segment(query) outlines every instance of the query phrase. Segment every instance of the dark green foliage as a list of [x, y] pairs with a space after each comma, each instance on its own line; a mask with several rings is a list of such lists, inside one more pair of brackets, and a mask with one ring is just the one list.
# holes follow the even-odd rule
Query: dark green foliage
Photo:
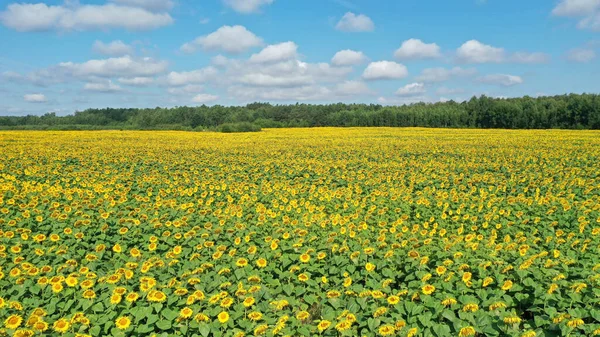
[[234, 133], [253, 132], [257, 132], [261, 131], [261, 126], [248, 122], [240, 122], [238, 123], [226, 123], [218, 126], [217, 129], [219, 132], [226, 133]]
[[[118, 108], [90, 109], [62, 117], [49, 113], [42, 116], [0, 117], [0, 129], [47, 129], [51, 130], [72, 129], [142, 129], [199, 130], [223, 128], [222, 124], [237, 123], [245, 123], [264, 128], [288, 127], [352, 126], [427, 127], [462, 128], [548, 129], [552, 128], [575, 129], [600, 129], [600, 96], [595, 94], [570, 94], [550, 97], [499, 99], [482, 96], [460, 103], [452, 101], [441, 103], [421, 103], [399, 106], [385, 106], [373, 104], [343, 104], [313, 105], [305, 104], [283, 105], [274, 105], [267, 103], [254, 103], [239, 107], [209, 106], [142, 109], [122, 109]], [[226, 130], [233, 128], [227, 125]]]

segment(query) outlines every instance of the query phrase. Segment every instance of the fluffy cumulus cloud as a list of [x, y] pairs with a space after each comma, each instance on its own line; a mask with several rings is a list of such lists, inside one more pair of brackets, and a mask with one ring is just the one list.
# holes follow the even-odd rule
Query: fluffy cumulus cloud
[[572, 62], [581, 63], [586, 63], [590, 62], [596, 58], [596, 53], [593, 49], [585, 48], [577, 48], [569, 51], [566, 54], [567, 59]]
[[42, 103], [47, 102], [47, 99], [44, 94], [37, 93], [35, 94], [25, 94], [23, 97], [24, 101], [32, 103]]
[[224, 4], [232, 9], [237, 12], [244, 14], [249, 14], [258, 12], [262, 6], [273, 4], [274, 0], [223, 0]]
[[442, 82], [447, 81], [454, 78], [461, 77], [469, 77], [475, 75], [477, 72], [477, 70], [473, 68], [468, 68], [456, 67], [448, 69], [441, 67], [437, 67], [435, 68], [427, 68], [422, 71], [420, 75], [416, 77], [417, 81], [430, 83], [433, 82]]
[[351, 50], [347, 49], [348, 50], [343, 50], [336, 53], [331, 60], [331, 64], [335, 66], [349, 66], [361, 64], [367, 60], [367, 57], [363, 53], [363, 52]]
[[298, 46], [292, 41], [271, 45], [266, 47], [258, 53], [251, 55], [250, 61], [254, 63], [274, 63], [283, 61], [293, 59], [297, 57], [297, 50]]
[[400, 79], [404, 78], [408, 76], [408, 71], [405, 65], [390, 61], [379, 61], [370, 63], [364, 71], [362, 77], [366, 80], [385, 80]]
[[150, 77], [135, 77], [131, 78], [119, 78], [118, 81], [122, 84], [131, 86], [144, 87], [148, 86], [154, 83], [154, 78]]
[[181, 50], [187, 53], [191, 53], [200, 48], [206, 51], [222, 51], [227, 53], [236, 54], [242, 53], [252, 48], [260, 46], [263, 44], [263, 40], [248, 30], [243, 26], [238, 25], [234, 26], [227, 26], [227, 25], [220, 28], [214, 32], [205, 36], [198, 37], [194, 41], [184, 44], [181, 48]]
[[481, 64], [486, 63], [502, 63], [506, 62], [521, 63], [545, 63], [549, 61], [550, 57], [546, 54], [538, 52], [523, 52], [521, 51], [510, 54], [507, 53], [504, 48], [495, 47], [490, 45], [487, 45], [476, 40], [471, 40], [466, 42], [457, 49], [456, 54], [459, 61], [465, 63], [477, 63]]
[[336, 25], [336, 29], [341, 31], [348, 32], [370, 32], [375, 30], [375, 26], [372, 20], [367, 16], [363, 14], [355, 14], [351, 12], [347, 12]]
[[130, 56], [124, 56], [122, 57], [112, 58], [96, 60], [92, 60], [82, 63], [65, 62], [58, 65], [55, 69], [65, 74], [77, 77], [87, 77], [91, 76], [106, 77], [120, 76], [125, 77], [144, 77], [156, 75], [165, 72], [168, 66], [168, 62], [164, 61], [159, 61], [148, 57], [136, 59]]
[[600, 31], [600, 0], [561, 0], [553, 10], [552, 13], [555, 16], [579, 18], [578, 28], [583, 29], [589, 29], [595, 31]]
[[109, 0], [112, 2], [122, 5], [126, 6], [139, 7], [147, 9], [151, 11], [155, 11], [159, 12], [163, 11], [167, 11], [173, 8], [174, 4], [174, 0]]
[[354, 96], [373, 95], [374, 93], [368, 86], [367, 84], [361, 81], [352, 80], [350, 81], [346, 81], [337, 85], [335, 89], [335, 93], [340, 96]]
[[398, 89], [395, 94], [398, 96], [405, 97], [418, 96], [422, 95], [426, 93], [426, 89], [424, 84], [422, 83], [413, 83], [405, 85], [405, 86]]
[[190, 84], [206, 83], [207, 82], [214, 79], [218, 73], [217, 69], [211, 66], [204, 68], [190, 71], [182, 72], [170, 72], [166, 77], [166, 83], [171, 86], [182, 86]]
[[600, 10], [600, 0], [561, 0], [553, 10], [551, 14], [558, 16], [570, 16], [574, 17], [579, 16], [585, 16], [598, 10]]
[[523, 83], [523, 79], [519, 76], [503, 74], [493, 74], [480, 77], [476, 80], [479, 82], [492, 85], [496, 85], [508, 87], [517, 85]]
[[119, 85], [115, 84], [110, 80], [107, 80], [103, 81], [86, 83], [83, 89], [87, 91], [93, 92], [104, 93], [112, 93], [121, 91], [122, 89]]
[[418, 59], [430, 59], [437, 58], [441, 57], [440, 47], [434, 43], [425, 43], [418, 39], [410, 39], [403, 42], [399, 49], [396, 50], [394, 56], [399, 59], [405, 60]]
[[504, 48], [499, 48], [484, 44], [476, 40], [471, 40], [466, 42], [461, 46], [457, 50], [457, 56], [459, 60], [468, 63], [499, 63], [505, 61], [506, 54]]
[[24, 3], [14, 3], [8, 5], [6, 10], [0, 13], [0, 22], [7, 27], [22, 32], [55, 30], [70, 31], [101, 30], [116, 28], [122, 28], [136, 31], [154, 29], [174, 23], [172, 18], [167, 12], [154, 12], [142, 7], [125, 6], [111, 3], [99, 5], [49, 6], [43, 3], [32, 4]]
[[208, 94], [202, 93], [204, 94], [199, 94], [195, 96], [192, 98], [192, 102], [201, 104], [210, 103], [215, 101], [219, 99], [219, 96]]
[[113, 56], [134, 55], [134, 48], [130, 45], [126, 44], [122, 41], [118, 40], [107, 43], [101, 42], [103, 41], [96, 40], [93, 45], [92, 50], [97, 53], [104, 55]]

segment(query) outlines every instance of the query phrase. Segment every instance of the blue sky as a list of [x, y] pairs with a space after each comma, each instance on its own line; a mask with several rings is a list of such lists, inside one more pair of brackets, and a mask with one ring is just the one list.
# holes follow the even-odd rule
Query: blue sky
[[347, 102], [402, 104], [421, 101], [434, 102], [452, 99], [460, 101], [482, 94], [497, 97], [532, 96], [600, 91], [600, 68], [596, 56], [600, 49], [600, 0], [435, 0], [201, 0], [122, 0], [19, 2], [2, 0], [0, 6], [0, 115], [42, 114], [48, 112], [67, 114], [90, 107], [164, 107], [207, 104], [240, 105], [256, 101], [279, 103], [314, 103]]

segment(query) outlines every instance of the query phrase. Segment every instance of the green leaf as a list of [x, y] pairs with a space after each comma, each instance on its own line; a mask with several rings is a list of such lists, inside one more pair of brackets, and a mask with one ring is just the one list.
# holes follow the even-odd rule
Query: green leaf
[[171, 321], [165, 320], [161, 320], [157, 322], [156, 325], [159, 329], [164, 331], [167, 330], [171, 329], [172, 326]]

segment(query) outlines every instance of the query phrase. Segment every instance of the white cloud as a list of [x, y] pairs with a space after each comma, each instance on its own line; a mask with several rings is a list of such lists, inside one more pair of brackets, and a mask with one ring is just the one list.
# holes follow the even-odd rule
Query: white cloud
[[328, 64], [324, 63], [311, 64], [295, 60], [290, 60], [277, 63], [262, 64], [251, 63], [232, 63], [228, 69], [228, 78], [230, 82], [259, 87], [297, 87], [315, 84], [319, 82], [336, 82], [351, 72], [353, 68], [343, 67], [332, 67]]
[[375, 93], [370, 89], [366, 83], [359, 81], [354, 80], [352, 81], [346, 81], [337, 85], [335, 89], [335, 93], [340, 96], [350, 96], [371, 95]]
[[125, 85], [142, 87], [147, 86], [154, 83], [154, 79], [150, 77], [135, 77], [131, 78], [119, 78], [118, 81], [123, 84]]
[[261, 46], [263, 43], [262, 39], [258, 37], [253, 33], [247, 30], [244, 26], [237, 25], [235, 26], [222, 26], [216, 31], [210, 34], [196, 38], [194, 41], [184, 44], [181, 48], [181, 50], [187, 53], [195, 52], [199, 47], [206, 51], [223, 51], [228, 53], [237, 54], [242, 53], [251, 48]]
[[457, 49], [457, 55], [460, 61], [468, 63], [499, 63], [504, 62], [506, 57], [505, 52], [503, 48], [498, 48], [488, 45], [486, 45], [476, 40], [472, 40], [465, 42], [462, 46]]
[[596, 31], [600, 31], [600, 0], [561, 0], [559, 4], [553, 9], [552, 13], [554, 16], [573, 17], [577, 17], [581, 18], [577, 26], [580, 29], [588, 29]]
[[43, 3], [33, 4], [20, 3], [9, 4], [6, 10], [0, 13], [0, 22], [7, 27], [21, 32], [57, 30], [71, 31], [102, 30], [114, 28], [122, 28], [136, 31], [154, 29], [171, 24], [173, 20], [168, 13], [155, 13], [142, 8], [111, 4], [99, 5], [55, 6], [49, 6]]
[[522, 84], [523, 82], [522, 78], [518, 76], [503, 74], [494, 74], [490, 75], [483, 76], [478, 78], [477, 81], [482, 83], [494, 85], [507, 86], [507, 87]]
[[336, 53], [332, 59], [331, 64], [335, 66], [349, 66], [361, 64], [367, 60], [367, 57], [363, 53], [359, 51], [355, 51], [347, 49], [348, 50], [343, 50]]
[[600, 9], [600, 0], [561, 0], [559, 4], [553, 9], [552, 14], [556, 16], [585, 16]]
[[517, 63], [531, 64], [540, 63], [546, 63], [550, 60], [550, 56], [544, 53], [538, 52], [531, 53], [525, 52], [516, 52], [511, 56], [510, 60]]
[[398, 89], [395, 94], [398, 96], [407, 97], [418, 96], [422, 95], [426, 93], [426, 91], [425, 87], [423, 83], [413, 83], [405, 85], [405, 86]]
[[399, 59], [404, 59], [408, 60], [413, 59], [430, 59], [442, 57], [441, 56], [440, 48], [437, 44], [433, 43], [428, 44], [418, 39], [410, 39], [403, 42], [400, 48], [395, 51], [395, 57]]
[[131, 46], [126, 44], [120, 40], [113, 41], [109, 43], [105, 43], [101, 41], [97, 40], [93, 44], [92, 50], [97, 53], [110, 56], [114, 56], [133, 55], [134, 53], [134, 48]]
[[298, 101], [314, 101], [331, 100], [333, 95], [332, 90], [323, 86], [315, 85], [307, 85], [305, 86], [290, 88], [274, 88], [271, 90], [264, 90], [261, 88], [254, 87], [236, 86], [229, 88], [228, 93], [232, 96], [241, 101], [250, 102], [258, 100], [287, 101], [297, 102]]
[[27, 94], [23, 96], [23, 98], [26, 102], [35, 103], [43, 103], [47, 101], [46, 97], [42, 94]]
[[208, 94], [198, 94], [192, 98], [192, 102], [201, 104], [213, 102], [217, 100], [218, 100], [219, 96]]
[[244, 14], [257, 13], [262, 6], [273, 4], [274, 0], [223, 0], [224, 4], [231, 8], [237, 12]]
[[169, 94], [176, 95], [192, 94], [201, 92], [204, 90], [204, 86], [200, 85], [195, 85], [192, 84], [181, 87], [170, 88], [167, 90]]
[[416, 77], [416, 80], [420, 82], [425, 82], [429, 83], [434, 82], [441, 82], [449, 80], [455, 77], [467, 77], [475, 75], [477, 73], [476, 69], [472, 68], [466, 68], [456, 67], [449, 69], [439, 67], [437, 68], [428, 68], [424, 69], [420, 75]]
[[208, 67], [196, 70], [184, 72], [171, 72], [167, 75], [166, 80], [167, 84], [173, 86], [183, 86], [189, 84], [205, 83], [215, 78], [219, 71], [215, 68], [210, 66]]
[[273, 63], [293, 59], [297, 57], [297, 45], [291, 41], [282, 43], [268, 46], [258, 53], [254, 54], [250, 57], [250, 61], [254, 63]]
[[110, 0], [113, 2], [122, 5], [126, 6], [139, 7], [147, 9], [151, 11], [167, 11], [173, 8], [174, 4], [173, 0]]
[[598, 12], [593, 14], [581, 20], [578, 25], [578, 28], [583, 29], [587, 29], [595, 31], [600, 31], [600, 11]]
[[408, 71], [405, 65], [390, 61], [379, 61], [370, 63], [364, 71], [362, 77], [366, 80], [379, 80], [396, 79], [400, 79], [408, 76]]
[[117, 92], [122, 90], [122, 88], [118, 85], [114, 84], [111, 80], [107, 80], [107, 81], [98, 82], [86, 83], [84, 86], [84, 90], [88, 91], [106, 93]]
[[595, 59], [596, 57], [596, 53], [594, 50], [585, 48], [577, 48], [571, 50], [567, 52], [566, 56], [569, 61], [580, 63], [587, 63]]
[[155, 75], [166, 71], [168, 64], [166, 61], [159, 61], [148, 57], [137, 59], [127, 56], [96, 60], [92, 60], [82, 63], [65, 62], [58, 65], [58, 69], [76, 77], [85, 77], [89, 76], [110, 77], [116, 76], [129, 77], [143, 77]]
[[45, 69], [40, 69], [42, 70], [37, 70], [24, 75], [18, 73], [13, 71], [8, 71], [3, 73], [2, 76], [4, 78], [8, 81], [16, 83], [23, 83], [30, 84], [43, 87], [53, 84], [63, 82], [64, 78], [55, 72], [51, 70]]
[[341, 31], [348, 32], [372, 32], [375, 28], [373, 21], [367, 16], [363, 14], [357, 15], [351, 12], [347, 12], [336, 25], [336, 29]]

